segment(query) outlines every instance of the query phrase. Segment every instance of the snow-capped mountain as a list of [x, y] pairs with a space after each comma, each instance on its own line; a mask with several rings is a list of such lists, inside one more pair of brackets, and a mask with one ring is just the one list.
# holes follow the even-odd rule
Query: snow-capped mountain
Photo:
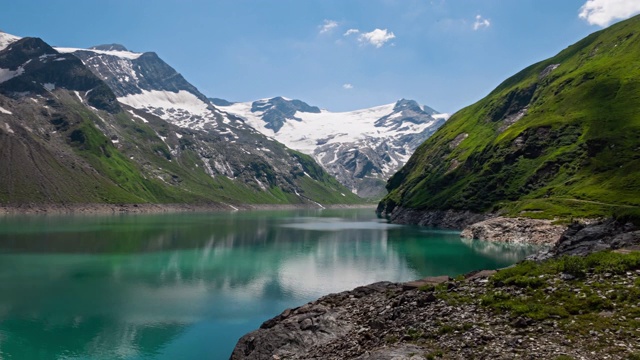
[[[158, 116], [165, 120], [181, 127], [193, 129], [216, 128], [222, 121], [231, 122], [212, 106], [208, 99], [171, 67], [159, 58], [155, 52], [138, 53], [129, 51], [124, 46], [117, 44], [95, 46], [89, 49], [65, 48], [57, 47], [56, 50], [62, 53], [71, 53], [79, 58], [114, 91], [120, 102], [135, 108]], [[237, 126], [243, 125], [238, 121]]]
[[0, 51], [5, 49], [7, 46], [16, 41], [20, 39], [20, 37], [6, 33], [0, 31]]
[[355, 193], [363, 197], [375, 198], [385, 194], [384, 186], [387, 179], [404, 165], [416, 148], [446, 121], [448, 115], [439, 113], [426, 106], [420, 106], [416, 101], [403, 99], [391, 104], [348, 112], [332, 112], [309, 105], [299, 100], [293, 100], [281, 97], [277, 97], [253, 102], [233, 103], [220, 99], [212, 99], [219, 109], [242, 118], [255, 129], [268, 136], [276, 139], [289, 147], [313, 156], [327, 171]]
[[0, 170], [7, 166], [9, 177], [0, 177], [0, 205], [5, 201], [94, 202], [193, 202], [258, 203], [350, 203], [361, 201], [330, 176], [310, 157], [290, 149], [256, 131], [239, 118], [220, 112], [206, 97], [154, 53], [135, 53], [118, 44], [102, 45], [88, 49], [54, 48], [37, 38], [21, 38], [0, 32], [0, 147], [16, 151], [0, 151]]

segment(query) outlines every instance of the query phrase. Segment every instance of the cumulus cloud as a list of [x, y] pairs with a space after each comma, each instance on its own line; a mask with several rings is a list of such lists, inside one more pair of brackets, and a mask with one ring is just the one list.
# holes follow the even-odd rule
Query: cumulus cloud
[[476, 31], [483, 28], [488, 28], [491, 24], [490, 20], [482, 17], [481, 15], [477, 15], [474, 22], [473, 27], [474, 31]]
[[636, 0], [587, 0], [585, 4], [580, 9], [579, 17], [586, 20], [589, 24], [603, 27], [607, 26], [616, 20], [625, 19], [637, 14], [640, 13], [640, 1]]
[[376, 29], [372, 31], [367, 33], [361, 33], [358, 38], [359, 41], [364, 44], [369, 44], [379, 48], [389, 41], [395, 38], [394, 32], [390, 32], [386, 29]]
[[348, 36], [354, 34], [356, 34], [360, 32], [358, 29], [349, 29], [342, 35], [344, 36]]
[[338, 23], [336, 21], [330, 20], [326, 20], [325, 18], [323, 25], [320, 26], [320, 30], [319, 33], [321, 34], [326, 33], [331, 31], [335, 28], [338, 27]]
[[342, 85], [343, 89], [349, 90], [353, 89], [353, 85], [349, 83], [346, 83]]

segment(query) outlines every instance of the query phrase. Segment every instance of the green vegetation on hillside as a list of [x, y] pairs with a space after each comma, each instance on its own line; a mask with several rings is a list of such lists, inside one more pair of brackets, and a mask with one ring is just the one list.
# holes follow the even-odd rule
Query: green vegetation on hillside
[[639, 212], [640, 200], [640, 17], [635, 17], [591, 35], [566, 49], [555, 57], [530, 66], [504, 82], [482, 100], [458, 112], [428, 140], [419, 147], [406, 166], [389, 180], [387, 187], [390, 192], [379, 208], [388, 212], [398, 205], [409, 208], [437, 210], [449, 209], [470, 210], [477, 212], [496, 211], [533, 217], [586, 217]]
[[[299, 163], [286, 173], [289, 177], [285, 178], [260, 157], [235, 153], [235, 158], [228, 161], [239, 161], [249, 175], [233, 179], [224, 175], [210, 175], [206, 170], [205, 159], [197, 151], [200, 139], [187, 130], [183, 135], [176, 135], [177, 128], [157, 118], [150, 118], [150, 122], [136, 121], [124, 110], [113, 113], [86, 107], [74, 93], [62, 89], [56, 91], [56, 99], [46, 100], [52, 111], [42, 110], [31, 101], [26, 101], [21, 109], [14, 112], [27, 119], [24, 125], [34, 128], [42, 128], [43, 135], [26, 131], [7, 133], [0, 130], [0, 147], [6, 150], [0, 153], [0, 204], [7, 205], [71, 203], [177, 203], [200, 204], [216, 203], [239, 204], [298, 204], [318, 202], [324, 204], [356, 204], [364, 202], [331, 177], [308, 156], [287, 149], [278, 143], [273, 150], [278, 151]], [[211, 146], [225, 146], [219, 138], [211, 137]], [[264, 188], [248, 180], [253, 180], [264, 179]], [[16, 130], [23, 124], [17, 122], [10, 125]], [[286, 180], [287, 189], [276, 186]], [[33, 111], [39, 112], [36, 116], [26, 117]]]
[[[435, 297], [443, 300], [451, 306], [476, 305], [480, 310], [489, 309], [495, 318], [504, 320], [523, 333], [527, 331], [533, 336], [544, 337], [545, 332], [565, 335], [574, 346], [588, 339], [587, 350], [599, 353], [614, 354], [630, 359], [638, 353], [630, 353], [630, 349], [616, 344], [632, 342], [637, 338], [637, 331], [640, 327], [640, 252], [619, 253], [608, 251], [601, 251], [584, 256], [565, 256], [540, 262], [524, 261], [512, 267], [500, 270], [490, 278], [487, 286], [476, 286], [469, 288], [463, 278], [452, 283], [425, 287], [421, 290], [434, 292]], [[465, 329], [450, 329], [461, 331]]]

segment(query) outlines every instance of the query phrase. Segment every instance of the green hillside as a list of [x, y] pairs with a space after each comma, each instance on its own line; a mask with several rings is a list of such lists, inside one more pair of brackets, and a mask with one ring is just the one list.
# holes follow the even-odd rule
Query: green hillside
[[428, 140], [420, 146], [405, 167], [388, 180], [387, 188], [390, 192], [379, 205], [380, 212], [389, 214], [396, 207], [437, 210], [454, 209], [481, 212], [502, 210], [510, 215], [518, 214], [533, 217], [550, 217], [595, 216], [636, 212], [640, 203], [640, 17], [636, 16], [593, 34], [566, 49], [553, 58], [534, 64], [508, 79], [482, 100], [458, 112]]
[[[120, 203], [245, 204], [359, 204], [365, 202], [330, 176], [310, 157], [293, 151], [255, 132], [235, 128], [241, 135], [232, 141], [213, 131], [199, 131], [178, 127], [153, 115], [120, 105], [112, 90], [72, 54], [60, 54], [39, 38], [22, 38], [0, 52], [0, 69], [9, 69], [17, 74], [0, 83], [0, 206], [20, 206], [34, 204]], [[249, 152], [244, 149], [257, 147], [262, 151]]]

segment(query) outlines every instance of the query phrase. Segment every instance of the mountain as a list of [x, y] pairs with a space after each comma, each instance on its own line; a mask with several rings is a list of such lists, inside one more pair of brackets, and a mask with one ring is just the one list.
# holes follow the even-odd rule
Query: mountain
[[416, 212], [455, 210], [476, 212], [502, 212], [514, 216], [555, 218], [588, 217], [639, 212], [640, 200], [640, 24], [639, 16], [592, 34], [551, 58], [530, 66], [505, 81], [483, 99], [453, 115], [433, 136], [420, 146], [405, 166], [387, 182], [389, 193], [379, 205], [378, 212], [394, 219]]
[[289, 147], [310, 155], [343, 184], [361, 197], [379, 199], [386, 194], [384, 182], [405, 163], [416, 148], [446, 121], [447, 115], [438, 113], [429, 107], [421, 106], [415, 101], [402, 99], [395, 103], [372, 108], [348, 112], [330, 112], [297, 100], [276, 97], [253, 102], [232, 103], [219, 99], [215, 99], [219, 109], [242, 118], [251, 126], [265, 135], [276, 139]]
[[38, 38], [21, 38], [0, 32], [0, 183], [0, 204], [14, 206], [28, 204], [111, 203], [226, 203], [230, 204], [351, 203], [361, 201], [329, 175], [309, 157], [268, 138], [245, 125], [242, 120], [219, 112], [201, 93], [154, 53], [134, 53], [117, 44], [97, 46], [91, 49], [53, 48]]

